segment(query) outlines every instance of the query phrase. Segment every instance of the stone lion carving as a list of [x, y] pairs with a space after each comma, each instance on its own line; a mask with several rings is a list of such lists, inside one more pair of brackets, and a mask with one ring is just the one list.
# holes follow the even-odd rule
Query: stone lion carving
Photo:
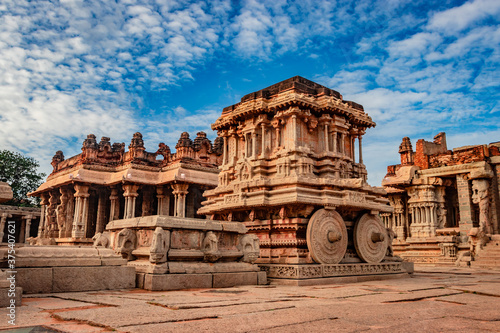
[[202, 246], [202, 251], [204, 254], [204, 259], [205, 261], [214, 262], [218, 260], [221, 256], [221, 255], [218, 249], [218, 239], [215, 233], [211, 231], [208, 231], [203, 241]]
[[162, 263], [167, 261], [167, 252], [170, 246], [170, 231], [164, 229], [160, 227], [157, 227], [154, 232], [153, 235], [150, 250], [150, 254], [149, 261], [152, 263]]
[[241, 237], [240, 242], [241, 251], [243, 252], [243, 257], [240, 261], [251, 263], [255, 262], [259, 258], [260, 252], [260, 247], [259, 238], [255, 235], [250, 234], [246, 234]]
[[135, 232], [126, 228], [122, 230], [117, 234], [115, 249], [114, 247], [115, 252], [122, 255], [122, 257], [130, 261], [136, 258], [132, 255], [132, 251], [136, 248], [137, 238]]
[[101, 246], [107, 248], [109, 248], [110, 244], [110, 237], [109, 232], [105, 232], [101, 233], [98, 233], [93, 236], [92, 239], [94, 241], [93, 246], [98, 247], [96, 246]]

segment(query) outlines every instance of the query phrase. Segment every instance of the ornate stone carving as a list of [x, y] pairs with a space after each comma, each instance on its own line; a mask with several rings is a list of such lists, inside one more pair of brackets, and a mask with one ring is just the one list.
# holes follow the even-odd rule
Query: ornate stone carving
[[259, 239], [256, 235], [250, 234], [242, 235], [239, 242], [239, 248], [243, 253], [243, 257], [241, 261], [251, 263], [255, 262], [259, 258], [260, 252], [260, 248]]
[[118, 233], [116, 237], [116, 244], [114, 248], [115, 252], [122, 255], [122, 257], [128, 260], [133, 260], [136, 258], [132, 254], [136, 247], [137, 242], [137, 238], [135, 232], [129, 229], [125, 228]]
[[489, 217], [489, 181], [486, 179], [474, 179], [472, 182], [472, 202], [479, 205], [479, 231], [485, 234], [492, 234], [492, 228], [491, 223]]
[[214, 262], [218, 260], [221, 256], [220, 252], [218, 248], [218, 240], [217, 236], [214, 232], [210, 231], [206, 233], [206, 234], [202, 244], [202, 250], [204, 254], [204, 259], [205, 261]]
[[164, 229], [158, 226], [154, 231], [150, 249], [150, 254], [149, 261], [152, 263], [162, 263], [167, 261], [167, 253], [170, 246], [170, 231]]
[[110, 236], [109, 232], [105, 232], [101, 233], [98, 233], [93, 236], [92, 239], [94, 241], [93, 246], [101, 246], [107, 248], [111, 247], [110, 246]]
[[354, 227], [354, 236], [353, 234], [355, 248], [360, 258], [364, 261], [371, 264], [379, 263], [385, 256], [387, 251], [388, 243], [387, 231], [379, 220], [378, 216], [366, 213], [359, 218]]
[[347, 248], [347, 232], [344, 221], [338, 212], [334, 211], [328, 211], [324, 209], [320, 209], [312, 216], [307, 227], [306, 238], [307, 236], [307, 245], [312, 259], [317, 263], [330, 264], [336, 264], [340, 262], [344, 256]]

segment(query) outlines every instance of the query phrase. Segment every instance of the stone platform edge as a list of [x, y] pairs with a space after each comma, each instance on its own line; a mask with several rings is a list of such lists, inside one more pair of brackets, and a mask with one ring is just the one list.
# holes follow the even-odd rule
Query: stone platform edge
[[263, 285], [267, 284], [266, 272], [262, 271], [255, 271], [251, 272], [235, 272], [195, 274], [160, 274], [136, 273], [136, 287], [152, 291], [162, 291], [201, 288], [222, 288], [246, 285]]
[[413, 273], [413, 263], [405, 262], [384, 262], [376, 264], [359, 263], [347, 264], [259, 264], [261, 270], [266, 272], [268, 278], [274, 281], [281, 280], [296, 280], [321, 279], [347, 277], [359, 277], [396, 274], [409, 274]]

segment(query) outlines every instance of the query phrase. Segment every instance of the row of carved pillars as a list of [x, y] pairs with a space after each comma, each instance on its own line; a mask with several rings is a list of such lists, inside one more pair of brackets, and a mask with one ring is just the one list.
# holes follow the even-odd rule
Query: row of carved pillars
[[[344, 156], [350, 156], [354, 162], [355, 156], [355, 140], [358, 139], [359, 155], [359, 163], [363, 164], [362, 149], [362, 136], [363, 132], [356, 134], [349, 135], [350, 145], [350, 152], [347, 151], [344, 143], [348, 137], [347, 132], [343, 131], [330, 130], [330, 124], [324, 123], [324, 147], [326, 152], [331, 152], [338, 153]], [[263, 122], [258, 126], [250, 132], [246, 133], [241, 136], [245, 143], [243, 152], [245, 156], [253, 159], [257, 158], [258, 152], [258, 138], [260, 135], [261, 146], [260, 151], [260, 155], [264, 156], [266, 149], [266, 135], [268, 124]], [[228, 132], [222, 134], [223, 140], [223, 165], [230, 163], [231, 159], [240, 159], [240, 153], [239, 149], [240, 141], [240, 137], [235, 129]], [[274, 125], [276, 133], [274, 146], [278, 147], [282, 146], [284, 141], [281, 137], [283, 132], [282, 128], [277, 121]], [[296, 147], [297, 143], [296, 130], [292, 132], [292, 140]], [[292, 129], [296, 124], [296, 116], [292, 115]], [[229, 141], [231, 139], [234, 146], [230, 153], [229, 148]]]
[[[38, 234], [50, 238], [61, 238], [65, 237], [80, 238], [85, 238], [89, 222], [89, 209], [91, 192], [90, 185], [76, 183], [74, 187], [74, 193], [68, 188], [61, 187], [57, 190], [42, 194], [41, 209], [41, 219]], [[120, 218], [120, 203], [119, 190], [118, 186], [112, 186], [110, 190], [109, 203], [109, 218], [106, 222], [107, 196], [105, 191], [97, 191], [96, 233], [103, 232], [107, 223]], [[136, 206], [140, 184], [122, 184], [124, 204], [122, 217], [126, 219], [136, 217]], [[186, 197], [188, 193], [189, 183], [176, 183], [170, 185], [175, 202], [174, 207], [174, 216], [185, 217], [186, 211]], [[158, 204], [157, 209], [157, 215], [170, 215], [170, 189], [165, 186], [156, 186], [156, 195]], [[150, 188], [144, 187], [142, 212], [143, 216], [151, 215], [152, 193]]]
[[[21, 218], [21, 230], [20, 230], [18, 242], [21, 243], [25, 243], [30, 236], [31, 224], [32, 220], [34, 219], [34, 215], [22, 215]], [[1, 213], [0, 216], [0, 243], [1, 243], [3, 239], [5, 234], [4, 232], [6, 224], [8, 220], [9, 219], [13, 217], [13, 215], [9, 213]]]

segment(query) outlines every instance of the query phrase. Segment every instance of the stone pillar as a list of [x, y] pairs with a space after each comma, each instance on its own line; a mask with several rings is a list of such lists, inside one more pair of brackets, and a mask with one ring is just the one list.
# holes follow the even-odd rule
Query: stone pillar
[[472, 188], [473, 192], [472, 197], [472, 201], [479, 206], [479, 230], [485, 234], [491, 234], [493, 230], [492, 225], [489, 214], [490, 207], [489, 196], [489, 187], [490, 187], [488, 179], [472, 179]]
[[106, 216], [105, 210], [106, 208], [106, 193], [104, 189], [101, 189], [98, 193], [98, 209], [97, 213], [96, 230], [96, 234], [98, 233], [102, 233], [104, 230], [106, 222], [105, 220]]
[[333, 141], [333, 147], [332, 149], [335, 154], [337, 154], [337, 133], [334, 128], [332, 134], [332, 136], [331, 134]]
[[73, 223], [72, 234], [72, 238], [84, 238], [86, 234], [86, 229], [87, 225], [89, 204], [88, 201], [90, 195], [89, 192], [89, 185], [75, 184], [75, 195], [74, 193], [75, 201], [75, 210]]
[[261, 156], [264, 157], [265, 155], [265, 144], [266, 140], [265, 135], [265, 124], [263, 123], [261, 124], [262, 134], [262, 138], [261, 146], [262, 144], [261, 151]]
[[[26, 243], [27, 240], [30, 236], [31, 223], [33, 216], [29, 215], [22, 218], [26, 219], [25, 220], [25, 228], [24, 239], [19, 241], [22, 243]], [[21, 235], [20, 236], [21, 238]]]
[[251, 132], [252, 144], [252, 153], [251, 158], [254, 159], [256, 158], [257, 154], [256, 155], [257, 143], [257, 136], [255, 130]]
[[153, 209], [152, 205], [153, 201], [153, 190], [150, 186], [143, 185], [142, 189], [142, 194], [143, 198], [142, 203], [142, 211], [141, 215], [144, 216], [149, 216], [153, 214]]
[[157, 212], [158, 215], [164, 215], [169, 216], [170, 200], [170, 196], [168, 192], [169, 191], [164, 188], [164, 186], [157, 186], [156, 189], [157, 197], [158, 201]]
[[227, 136], [223, 136], [223, 158], [222, 165], [225, 165], [227, 162], [227, 156], [228, 144], [228, 140]]
[[56, 209], [59, 197], [60, 194], [55, 191], [51, 191], [50, 194], [49, 201], [49, 205], [47, 211], [48, 231], [49, 229], [48, 236], [51, 238], [55, 238], [59, 237], [59, 231], [57, 221]]
[[459, 227], [461, 236], [466, 236], [468, 232], [473, 226], [472, 216], [471, 191], [470, 185], [466, 175], [461, 174], [456, 176], [459, 207], [459, 212], [460, 216]]
[[72, 236], [72, 228], [74, 217], [75, 198], [70, 188], [66, 188], [66, 195], [67, 199], [66, 208], [66, 218], [64, 232], [62, 236], [60, 234], [60, 237], [68, 238]]
[[292, 122], [292, 127], [291, 125], [292, 135], [292, 141], [293, 147], [287, 147], [296, 150], [298, 146], [297, 129], [298, 131], [297, 124], [297, 116], [298, 115], [294, 114], [291, 116]]
[[345, 133], [341, 133], [341, 134], [340, 151], [341, 155], [345, 155]]
[[176, 202], [174, 216], [181, 217], [185, 217], [185, 210], [186, 204], [185, 206], [186, 195], [188, 194], [188, 190], [189, 184], [185, 183], [175, 183], [177, 184], [172, 184], [173, 192], [173, 193], [175, 197], [175, 204]]
[[359, 163], [362, 164], [363, 164], [362, 149], [362, 137], [361, 133], [358, 137], [359, 151]]
[[0, 243], [2, 243], [4, 235], [5, 223], [6, 225], [7, 218], [9, 218], [13, 216], [11, 215], [6, 213], [2, 213], [1, 215], [0, 213]]
[[[39, 225], [37, 237], [45, 237], [46, 229], [46, 209], [48, 204], [48, 200], [49, 198], [48, 193], [45, 192], [41, 194], [41, 208], [40, 223]], [[1, 243], [1, 238], [0, 241]]]
[[116, 186], [112, 186], [114, 187], [111, 187], [111, 193], [109, 198], [110, 200], [110, 210], [109, 221], [111, 221], [115, 220], [119, 218], [120, 204], [118, 193], [118, 189]]
[[124, 191], [123, 195], [125, 199], [124, 215], [124, 219], [133, 218], [135, 217], [135, 212], [136, 200], [138, 195], [137, 190], [138, 192], [139, 185], [129, 184], [125, 184], [122, 186]]
[[325, 123], [324, 133], [325, 147], [325, 151], [328, 152], [330, 150], [329, 145], [329, 134], [328, 132], [329, 128], [328, 123]]
[[59, 187], [60, 197], [60, 202], [56, 209], [56, 216], [59, 232], [57, 237], [61, 238], [65, 237], [67, 224], [66, 225], [68, 198], [69, 200], [68, 192], [65, 187], [61, 187], [60, 189]]

